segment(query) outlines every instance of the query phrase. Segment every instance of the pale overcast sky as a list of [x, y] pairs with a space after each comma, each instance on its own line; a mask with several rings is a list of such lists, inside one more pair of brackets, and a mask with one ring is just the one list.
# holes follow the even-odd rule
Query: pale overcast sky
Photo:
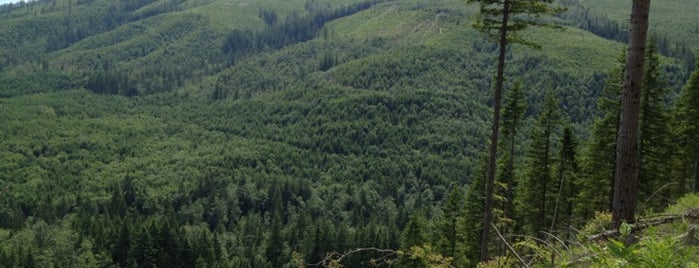
[[0, 0], [0, 5], [10, 3], [17, 1], [15, 0]]

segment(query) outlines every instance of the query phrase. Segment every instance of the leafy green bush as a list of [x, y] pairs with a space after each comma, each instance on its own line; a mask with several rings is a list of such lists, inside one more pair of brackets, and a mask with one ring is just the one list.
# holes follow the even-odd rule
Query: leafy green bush
[[580, 231], [578, 235], [578, 239], [582, 241], [586, 240], [589, 236], [600, 233], [608, 229], [611, 225], [611, 214], [608, 212], [596, 212], [594, 217], [590, 220], [585, 225]]
[[682, 247], [674, 237], [661, 237], [657, 235], [645, 236], [638, 244], [626, 245], [618, 240], [609, 240], [604, 247], [594, 244], [587, 246], [593, 255], [589, 259], [592, 267], [695, 267], [698, 265], [696, 259], [697, 247]]

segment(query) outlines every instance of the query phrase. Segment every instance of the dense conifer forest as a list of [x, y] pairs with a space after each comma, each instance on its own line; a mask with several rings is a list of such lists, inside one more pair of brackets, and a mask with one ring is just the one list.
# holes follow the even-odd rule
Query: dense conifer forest
[[[473, 27], [482, 11], [476, 4], [458, 0], [39, 0], [0, 5], [0, 267], [475, 267], [479, 262], [489, 143], [492, 120], [498, 43]], [[524, 41], [506, 46], [503, 99], [492, 198], [492, 227], [486, 267], [608, 267], [616, 262], [627, 267], [676, 267], [699, 262], [695, 240], [696, 223], [685, 219], [638, 232], [640, 242], [594, 242], [587, 238], [610, 229], [618, 126], [631, 1], [559, 0], [549, 4], [562, 10], [534, 18], [536, 23], [555, 27], [531, 27], [517, 33]], [[699, 155], [699, 72], [695, 56], [699, 34], [698, 7], [693, 0], [653, 0], [640, 103], [638, 219], [684, 214], [689, 207], [698, 209]]]

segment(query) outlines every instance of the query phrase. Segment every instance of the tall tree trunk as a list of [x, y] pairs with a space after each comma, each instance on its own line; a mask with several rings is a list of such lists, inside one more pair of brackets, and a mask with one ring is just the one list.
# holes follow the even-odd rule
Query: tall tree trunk
[[[556, 196], [554, 209], [553, 213], [552, 220], [550, 227], [549, 232], [553, 234], [556, 224], [561, 199], [563, 194], [564, 186], [564, 180], [565, 168], [566, 156], [562, 150], [560, 157], [559, 167], [558, 174], [558, 192]], [[563, 143], [561, 146], [565, 146]]]
[[[608, 211], [613, 211], [614, 207], [615, 194], [617, 181], [616, 180], [616, 165], [615, 163], [615, 168], [611, 170], [610, 178], [611, 180], [611, 188], [608, 194], [609, 200], [608, 198], [609, 204]], [[615, 146], [618, 146], [620, 120], [621, 114], [621, 104], [619, 104], [619, 108], [617, 111], [616, 134], [617, 133], [615, 137], [617, 144], [616, 142]], [[614, 157], [615, 161], [617, 161], [618, 155], [618, 150], [614, 150]]]
[[[699, 152], [698, 150], [696, 154], [695, 152], [695, 156], [694, 175], [694, 188], [693, 186], [694, 193], [699, 193]], [[685, 187], [687, 186], [682, 186]]]
[[514, 219], [514, 175], [515, 177], [514, 166], [515, 142], [516, 130], [515, 132], [513, 128], [510, 139], [509, 157], [507, 165], [507, 170], [509, 174], [507, 181], [507, 190], [506, 194], [507, 202], [505, 210], [505, 216], [510, 219]]
[[639, 159], [638, 144], [638, 135], [641, 91], [647, 34], [650, 5], [650, 0], [633, 0], [629, 42], [627, 50], [626, 66], [620, 120], [616, 151], [617, 151], [614, 196], [612, 215], [612, 228], [617, 229], [623, 221], [634, 222], [634, 218], [638, 188], [638, 163]]
[[541, 187], [541, 191], [538, 218], [537, 235], [543, 238], [544, 234], [540, 231], [545, 230], [546, 222], [547, 186], [549, 182], [550, 175], [549, 164], [549, 158], [550, 136], [550, 130], [547, 130], [546, 136], [545, 157], [544, 159], [545, 165], [544, 167], [546, 171], [545, 175], [542, 175]]
[[504, 0], [502, 18], [502, 22], [499, 34], [499, 54], [496, 81], [496, 85], [494, 90], [493, 109], [493, 120], [490, 141], [489, 158], [486, 176], [486, 193], [484, 205], [484, 213], [482, 229], [481, 244], [481, 249], [480, 260], [484, 261], [488, 259], [488, 245], [490, 241], [490, 228], [492, 221], [492, 200], [494, 188], [495, 169], [497, 153], [502, 92], [504, 81], [504, 76], [505, 60], [508, 42], [507, 35], [507, 27], [509, 19], [510, 5], [510, 0]]

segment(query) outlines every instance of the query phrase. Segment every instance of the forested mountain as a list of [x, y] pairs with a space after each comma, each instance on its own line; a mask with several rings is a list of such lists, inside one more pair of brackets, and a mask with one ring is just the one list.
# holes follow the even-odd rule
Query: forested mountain
[[[472, 235], [481, 197], [471, 189], [482, 188], [492, 100], [491, 92], [497, 46], [471, 27], [479, 9], [460, 0], [43, 0], [0, 6], [0, 267], [294, 267], [321, 262], [328, 254], [358, 248], [375, 248], [411, 251], [413, 247], [444, 256], [456, 267], [474, 266]], [[562, 27], [529, 29], [522, 36], [542, 47], [513, 46], [508, 50], [507, 87], [521, 89], [506, 100], [514, 110], [504, 116], [511, 127], [499, 170], [511, 159], [512, 182], [501, 176], [499, 186], [520, 181], [522, 186], [543, 178], [556, 185], [541, 193], [523, 186], [508, 194], [504, 186], [496, 190], [503, 202], [513, 198], [543, 202], [541, 224], [534, 224], [523, 211], [530, 209], [526, 200], [501, 206], [513, 210], [500, 212], [497, 225], [521, 233], [578, 226], [608, 207], [607, 155], [618, 97], [614, 82], [621, 78], [617, 59], [623, 50], [625, 13], [616, 13], [616, 1], [562, 0], [556, 3], [569, 11], [540, 19]], [[689, 0], [654, 0], [653, 20], [658, 54], [655, 59], [658, 81], [647, 88], [663, 88], [662, 94], [648, 97], [649, 121], [666, 123], [675, 118], [687, 119], [681, 126], [692, 126], [693, 91], [684, 86], [694, 68], [699, 22], [692, 19], [699, 7]], [[649, 200], [647, 211], [659, 210], [688, 190], [694, 172], [683, 170], [693, 158], [691, 149], [683, 150], [672, 171], [660, 171], [667, 153], [649, 144], [649, 173], [688, 179], [658, 194], [664, 199], [651, 199], [663, 182], [655, 179], [641, 195]], [[386, 261], [400, 267], [424, 267], [422, 261], [374, 251], [362, 251], [342, 259], [345, 267], [365, 267]], [[683, 134], [683, 148], [695, 148], [690, 127], [672, 131]], [[566, 198], [538, 198], [557, 191]], [[657, 121], [658, 106], [665, 119]]]

